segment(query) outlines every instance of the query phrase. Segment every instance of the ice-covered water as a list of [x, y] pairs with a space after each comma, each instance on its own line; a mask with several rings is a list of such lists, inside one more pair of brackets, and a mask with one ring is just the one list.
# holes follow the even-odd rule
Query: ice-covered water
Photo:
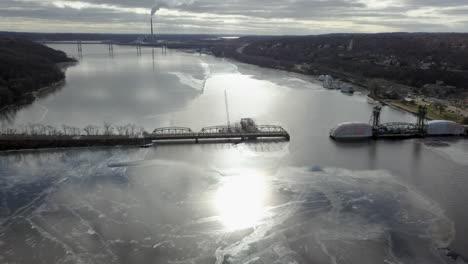
[[[145, 48], [139, 57], [132, 47], [116, 47], [114, 57], [108, 57], [106, 46], [86, 45], [83, 61], [67, 70], [67, 83], [60, 89], [40, 95], [35, 103], [2, 116], [1, 124], [13, 126], [30, 122], [79, 126], [109, 122], [116, 124], [137, 123], [148, 130], [165, 126], [186, 126], [196, 130], [205, 126], [225, 124], [224, 90], [228, 91], [231, 120], [252, 116], [258, 123], [283, 125], [291, 135], [291, 142], [275, 141], [188, 145], [157, 145], [149, 149], [129, 148], [81, 149], [9, 152], [0, 153], [0, 263], [348, 263], [456, 263], [447, 255], [446, 247], [466, 256], [468, 252], [467, 174], [466, 145], [463, 139], [420, 139], [401, 141], [335, 142], [328, 139], [328, 130], [337, 123], [351, 120], [368, 121], [373, 107], [361, 93], [351, 96], [324, 89], [312, 78], [290, 73], [259, 68], [209, 56], [172, 51], [164, 53]], [[383, 121], [413, 121], [414, 116], [389, 108], [383, 108]], [[73, 55], [75, 46], [55, 45]]]
[[[262, 167], [224, 167], [221, 157], [210, 166], [202, 167], [185, 159], [199, 159], [201, 153], [194, 149], [187, 158], [174, 160], [152, 159], [157, 150], [118, 149], [114, 150], [79, 150], [7, 155], [2, 160], [2, 226], [0, 249], [2, 261], [24, 263], [205, 263], [375, 263], [385, 261], [389, 263], [451, 263], [437, 248], [448, 246], [455, 233], [453, 223], [436, 203], [400, 181], [389, 172], [380, 170], [357, 171], [333, 168], [276, 166], [277, 157], [262, 156]], [[248, 159], [238, 147], [212, 150], [223, 158], [233, 155]], [[115, 161], [124, 160], [117, 167]]]

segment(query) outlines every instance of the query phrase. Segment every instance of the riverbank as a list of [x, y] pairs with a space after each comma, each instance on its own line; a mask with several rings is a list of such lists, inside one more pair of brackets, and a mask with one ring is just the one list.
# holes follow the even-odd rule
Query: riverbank
[[[450, 120], [455, 121], [459, 123], [462, 121], [459, 116], [456, 115], [451, 113], [445, 112], [438, 112], [434, 107], [428, 106], [427, 109], [427, 117], [425, 117], [429, 120]], [[382, 104], [387, 105], [416, 115], [418, 112], [418, 106], [419, 105], [415, 104], [404, 103], [400, 101], [383, 101]]]
[[66, 79], [65, 80], [65, 76], [62, 80], [58, 81], [46, 86], [33, 91], [28, 92], [24, 94], [15, 102], [11, 104], [4, 106], [0, 109], [0, 114], [10, 111], [13, 111], [23, 106], [28, 105], [33, 103], [37, 98], [42, 96], [42, 94], [47, 94], [52, 93], [56, 91], [62, 87], [65, 83]]
[[20, 39], [0, 38], [0, 71], [2, 74], [0, 77], [0, 111], [5, 111], [22, 104], [29, 103], [34, 100], [34, 94], [41, 90], [50, 88], [52, 86], [65, 80], [64, 68], [76, 62], [76, 60], [67, 56], [63, 51], [59, 51], [40, 44], [25, 40]]
[[141, 137], [134, 137], [113, 135], [83, 136], [52, 136], [32, 135], [28, 136], [16, 135], [0, 135], [0, 151], [14, 150], [35, 149], [69, 148], [82, 147], [94, 147], [117, 146], [138, 146], [146, 144], [145, 139]]
[[[18, 99], [18, 101], [8, 105], [0, 107], [0, 114], [10, 111], [13, 111], [21, 107], [26, 105], [31, 104], [37, 99], [43, 96], [54, 92], [60, 89], [65, 84], [66, 80], [66, 76], [64, 74], [62, 80], [60, 80], [32, 91], [26, 93], [22, 95], [22, 97]], [[74, 61], [72, 62], [66, 62], [56, 63], [56, 65], [60, 70], [65, 71], [69, 67], [76, 65], [79, 62]]]
[[[330, 68], [326, 66], [315, 63], [311, 63], [307, 65], [295, 64], [291, 62], [284, 62], [266, 57], [247, 55], [243, 51], [250, 44], [245, 44], [235, 49], [230, 48], [230, 52], [214, 52], [214, 56], [225, 56], [237, 61], [262, 67], [269, 68], [311, 76], [318, 80], [318, 75], [330, 75], [339, 80], [353, 85], [367, 92], [369, 98], [382, 104], [413, 114], [417, 113], [418, 105], [406, 105], [400, 102], [409, 95], [417, 92], [417, 88], [404, 85], [389, 80], [368, 78], [350, 73]], [[434, 107], [428, 105], [429, 112], [428, 115], [428, 120], [442, 119], [451, 120], [463, 124], [464, 115], [459, 115], [444, 110], [439, 114]], [[437, 99], [426, 98], [427, 101], [432, 101]], [[447, 105], [450, 109], [455, 106]], [[389, 99], [385, 97], [394, 98]], [[397, 98], [401, 99], [395, 100]]]

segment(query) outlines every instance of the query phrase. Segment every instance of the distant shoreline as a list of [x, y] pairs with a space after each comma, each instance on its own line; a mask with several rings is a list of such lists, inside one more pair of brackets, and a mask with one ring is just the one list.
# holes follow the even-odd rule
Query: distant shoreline
[[[401, 107], [393, 100], [381, 98], [376, 97], [371, 95], [371, 91], [367, 88], [367, 82], [373, 79], [361, 76], [357, 76], [353, 74], [336, 70], [330, 69], [327, 67], [316, 65], [320, 70], [321, 74], [327, 74], [331, 75], [344, 82], [349, 83], [360, 88], [361, 89], [368, 92], [367, 97], [383, 105], [388, 106], [413, 115], [417, 115], [417, 111], [414, 111], [406, 107]], [[267, 63], [255, 63], [256, 59], [252, 56], [244, 54], [242, 51], [246, 46], [236, 49], [236, 56], [226, 56], [229, 58], [239, 62], [257, 66], [260, 67], [295, 73], [311, 77], [320, 82], [321, 82], [318, 78], [319, 74], [311, 74], [305, 71], [298, 68], [285, 67], [278, 65], [278, 62], [270, 58], [263, 57], [262, 60], [270, 60], [271, 63], [265, 64]], [[426, 119], [431, 120], [438, 119], [431, 117], [427, 116]], [[389, 83], [393, 83], [396, 85], [400, 85], [392, 81], [384, 80]], [[212, 54], [217, 57], [220, 57], [219, 54]], [[463, 125], [462, 122], [454, 121]]]

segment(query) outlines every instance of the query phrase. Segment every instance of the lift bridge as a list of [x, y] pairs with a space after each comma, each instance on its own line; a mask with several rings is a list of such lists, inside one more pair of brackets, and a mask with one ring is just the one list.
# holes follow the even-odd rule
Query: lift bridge
[[422, 106], [419, 107], [417, 117], [417, 122], [415, 123], [400, 122], [380, 123], [380, 117], [381, 107], [376, 105], [373, 110], [372, 118], [373, 133], [374, 137], [379, 138], [403, 138], [420, 137], [424, 136], [424, 129], [426, 124], [426, 120], [427, 108]]
[[196, 144], [202, 139], [230, 139], [251, 140], [255, 140], [259, 138], [282, 138], [288, 140], [290, 139], [288, 132], [280, 126], [274, 125], [256, 125], [251, 118], [242, 118], [240, 126], [214, 126], [202, 128], [199, 132], [195, 132], [191, 128], [185, 127], [169, 127], [157, 128], [150, 134], [145, 137], [146, 140], [157, 141], [165, 140], [169, 141], [176, 140], [194, 140]]

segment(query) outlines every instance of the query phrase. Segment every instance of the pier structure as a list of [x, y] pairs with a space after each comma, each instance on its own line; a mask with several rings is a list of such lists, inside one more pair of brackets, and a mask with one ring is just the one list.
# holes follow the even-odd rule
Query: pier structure
[[114, 50], [113, 43], [111, 42], [107, 44], [109, 45], [108, 46], [109, 56], [113, 58], [114, 56]]
[[80, 40], [77, 41], [77, 45], [78, 55], [79, 59], [82, 59], [83, 57], [82, 41]]
[[142, 54], [142, 48], [140, 43], [136, 44], [137, 57], [138, 56], [139, 58]]

